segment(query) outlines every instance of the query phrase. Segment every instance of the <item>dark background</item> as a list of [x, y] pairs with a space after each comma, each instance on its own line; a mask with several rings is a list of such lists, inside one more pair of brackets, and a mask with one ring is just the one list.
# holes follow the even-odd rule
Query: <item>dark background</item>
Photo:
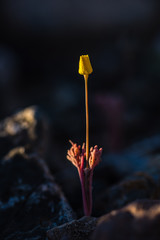
[[78, 74], [78, 66], [79, 56], [83, 54], [89, 54], [93, 69], [93, 74], [89, 76], [89, 101], [90, 123], [90, 145], [98, 144], [103, 147], [105, 153], [119, 151], [134, 142], [157, 133], [160, 131], [160, 33], [160, 2], [155, 0], [106, 0], [83, 1], [49, 0], [6, 0], [0, 2], [0, 118], [2, 119], [22, 108], [32, 105], [38, 105], [46, 114], [50, 120], [52, 145], [56, 148], [59, 157], [65, 157], [69, 139], [80, 144], [85, 140], [84, 78]]

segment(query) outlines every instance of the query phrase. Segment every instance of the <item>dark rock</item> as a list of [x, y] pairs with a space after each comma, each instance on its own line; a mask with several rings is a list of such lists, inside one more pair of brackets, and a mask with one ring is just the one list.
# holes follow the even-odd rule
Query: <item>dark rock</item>
[[92, 217], [82, 217], [81, 219], [72, 221], [61, 226], [57, 227], [54, 228], [48, 231], [47, 234], [49, 240], [87, 240], [89, 239], [91, 234], [95, 228], [97, 221], [97, 219]]
[[35, 151], [39, 153], [42, 153], [46, 152], [48, 143], [48, 137], [49, 135], [47, 122], [46, 118], [36, 106], [32, 106], [24, 109], [11, 116], [0, 122], [0, 156], [3, 156], [8, 153], [11, 149], [16, 147], [19, 146], [24, 146], [26, 150], [31, 151]]
[[138, 240], [158, 240], [160, 235], [159, 220], [160, 222], [160, 201], [158, 200], [153, 201], [147, 200], [143, 200], [139, 201], [136, 201], [121, 209], [116, 211], [114, 211], [99, 218], [96, 229], [93, 234], [92, 240], [115, 240], [119, 239], [123, 240], [127, 239]]
[[116, 185], [107, 189], [97, 196], [96, 197], [94, 207], [95, 211], [99, 216], [103, 214], [104, 212], [106, 213], [111, 211], [115, 209], [118, 209], [124, 206], [129, 203], [134, 201], [138, 199], [142, 199], [146, 198], [151, 199], [157, 198], [157, 187], [158, 187], [151, 176], [143, 172], [138, 172], [133, 175], [127, 178]]
[[[96, 170], [100, 175], [94, 174], [99, 177], [95, 180], [97, 188], [98, 179], [100, 181], [99, 188], [95, 189], [98, 194], [95, 194], [94, 201], [93, 200], [94, 208], [93, 206], [95, 216], [99, 216], [115, 209], [118, 209], [133, 201], [146, 198], [151, 199], [159, 199], [160, 197], [159, 182], [160, 184], [160, 150], [159, 146], [160, 136], [156, 135], [142, 141], [138, 142], [127, 149], [123, 153], [119, 154], [104, 156], [101, 163]], [[116, 176], [119, 181], [115, 182], [112, 180], [112, 176], [116, 180]]]
[[49, 169], [42, 157], [47, 149], [47, 143], [48, 139], [47, 132], [47, 124], [45, 118], [38, 109], [37, 107], [29, 107], [6, 119], [0, 123], [0, 186], [0, 238], [5, 240], [14, 239], [20, 240], [23, 239], [46, 239], [46, 232], [51, 228], [58, 226], [74, 219], [75, 216], [72, 210], [59, 187], [55, 182], [53, 177], [50, 173]]
[[158, 134], [144, 139], [133, 144], [120, 153], [112, 154], [104, 154], [102, 160], [101, 165], [100, 163], [97, 167], [97, 171], [102, 172], [109, 169], [109, 168], [115, 171], [115, 174], [119, 176], [124, 177], [138, 171], [147, 171], [145, 172], [152, 170], [149, 168], [156, 166], [152, 163], [152, 159], [153, 155], [160, 153], [160, 144], [159, 146], [160, 139], [160, 135]]
[[34, 156], [28, 156], [27, 154], [18, 152], [11, 158], [5, 159], [1, 161], [0, 172], [0, 180], [1, 178], [0, 187], [1, 188], [0, 195], [0, 226], [1, 232], [0, 239], [31, 239], [35, 237], [38, 239], [45, 239], [46, 231], [52, 227], [57, 226], [74, 219], [74, 214], [61, 191], [54, 181], [44, 161], [38, 157]]

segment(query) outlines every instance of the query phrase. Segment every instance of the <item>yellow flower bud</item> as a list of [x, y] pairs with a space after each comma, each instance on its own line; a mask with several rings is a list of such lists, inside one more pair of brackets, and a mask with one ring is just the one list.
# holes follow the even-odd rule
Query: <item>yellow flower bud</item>
[[79, 71], [78, 69], [79, 74], [84, 75], [88, 75], [92, 73], [93, 71], [90, 61], [89, 56], [87, 55], [82, 55], [81, 57], [80, 55], [79, 66]]

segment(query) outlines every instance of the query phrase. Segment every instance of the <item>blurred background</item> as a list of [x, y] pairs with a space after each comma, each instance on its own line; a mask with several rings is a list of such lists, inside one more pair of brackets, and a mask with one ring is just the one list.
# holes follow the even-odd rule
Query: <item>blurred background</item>
[[31, 105], [38, 105], [46, 114], [50, 120], [52, 144], [59, 158], [65, 158], [66, 152], [70, 146], [69, 139], [80, 144], [85, 140], [85, 117], [84, 94], [84, 78], [78, 74], [78, 68], [79, 56], [83, 54], [89, 54], [94, 72], [89, 77], [89, 102], [90, 124], [90, 144], [102, 146], [105, 152], [115, 152], [120, 151], [139, 139], [155, 134], [160, 131], [160, 2], [156, 0], [88, 0], [84, 1], [72, 0], [13, 0], [1, 0], [0, 5], [0, 120], [18, 110]]

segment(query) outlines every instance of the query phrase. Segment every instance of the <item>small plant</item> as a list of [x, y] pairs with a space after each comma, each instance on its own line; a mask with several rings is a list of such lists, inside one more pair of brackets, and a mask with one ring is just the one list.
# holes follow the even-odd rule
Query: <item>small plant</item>
[[73, 165], [77, 168], [79, 175], [81, 184], [82, 194], [83, 201], [84, 213], [86, 216], [90, 216], [92, 211], [92, 183], [93, 171], [96, 165], [98, 165], [101, 159], [102, 152], [102, 148], [98, 149], [98, 146], [91, 147], [89, 152], [89, 124], [88, 103], [88, 77], [93, 71], [90, 61], [89, 56], [87, 55], [82, 55], [81, 57], [80, 55], [79, 66], [79, 74], [83, 75], [84, 76], [85, 84], [85, 96], [86, 118], [86, 143], [87, 144], [83, 143], [82, 147], [71, 141], [70, 142], [72, 146], [71, 147], [67, 152], [67, 159], [72, 162]]

